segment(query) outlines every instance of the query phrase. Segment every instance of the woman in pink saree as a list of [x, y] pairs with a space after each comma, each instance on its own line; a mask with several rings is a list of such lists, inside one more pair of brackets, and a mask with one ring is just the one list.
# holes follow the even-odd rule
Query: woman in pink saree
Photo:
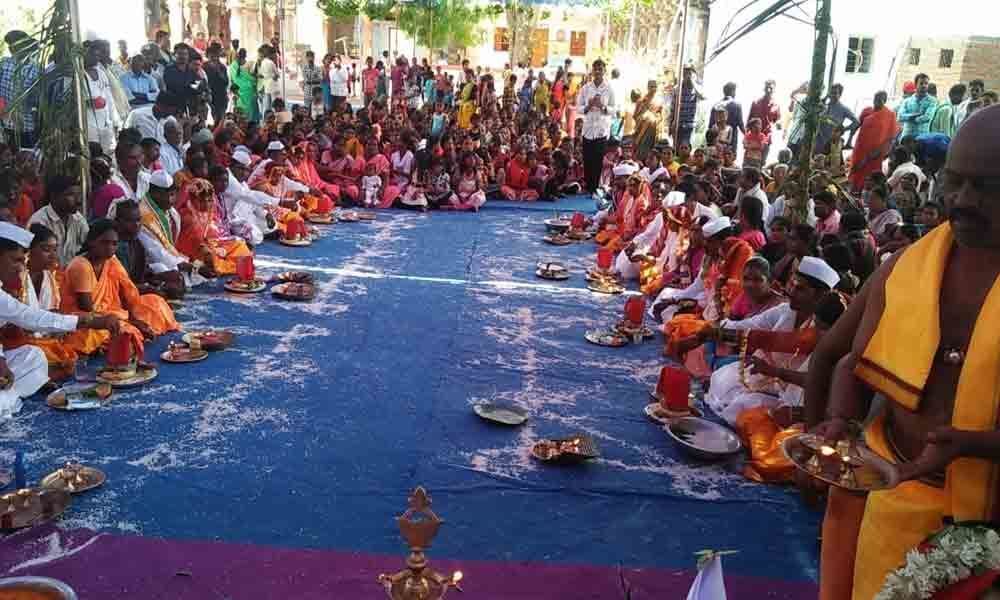
[[[356, 159], [345, 152], [345, 142], [339, 138], [330, 149], [323, 154], [323, 163], [326, 168], [327, 177], [333, 184], [337, 185], [341, 193], [342, 200], [357, 204], [360, 196], [360, 179], [364, 172], [366, 160], [360, 158]], [[369, 145], [365, 145], [365, 152], [367, 157]]]
[[296, 177], [300, 182], [322, 192], [330, 198], [335, 206], [340, 199], [341, 195], [340, 187], [336, 184], [327, 182], [320, 177], [316, 167], [319, 157], [318, 146], [313, 142], [306, 141], [297, 145], [292, 154]]

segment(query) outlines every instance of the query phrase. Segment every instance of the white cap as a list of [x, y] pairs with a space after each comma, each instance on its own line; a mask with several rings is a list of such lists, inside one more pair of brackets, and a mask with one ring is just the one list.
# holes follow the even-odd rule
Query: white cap
[[163, 170], [157, 170], [152, 173], [149, 178], [149, 185], [159, 188], [166, 189], [173, 187], [174, 183], [172, 176]]
[[621, 163], [613, 168], [613, 174], [615, 177], [624, 176], [626, 177], [634, 174], [638, 171], [638, 167], [636, 165], [629, 163]]
[[285, 147], [283, 143], [279, 141], [273, 141], [268, 144], [267, 149], [268, 152], [273, 151], [281, 151], [285, 149]]
[[669, 208], [682, 205], [684, 202], [686, 196], [684, 192], [678, 191], [670, 191], [663, 200], [662, 203], [663, 208]]
[[6, 239], [14, 242], [26, 249], [29, 248], [31, 242], [34, 236], [31, 232], [11, 223], [5, 222], [0, 222], [0, 238]]
[[798, 272], [822, 282], [832, 289], [839, 283], [841, 278], [839, 274], [823, 260], [816, 257], [807, 256], [801, 259], [798, 268]]
[[244, 152], [249, 155], [253, 154], [252, 153], [250, 149], [246, 146], [244, 145], [238, 145], [234, 147], [234, 151], [240, 151]]
[[233, 153], [232, 158], [233, 161], [245, 167], [249, 167], [252, 161], [251, 157], [246, 151], [238, 150]]
[[730, 228], [732, 225], [731, 218], [724, 216], [709, 221], [703, 225], [702, 230], [706, 238], [710, 238], [719, 233]]

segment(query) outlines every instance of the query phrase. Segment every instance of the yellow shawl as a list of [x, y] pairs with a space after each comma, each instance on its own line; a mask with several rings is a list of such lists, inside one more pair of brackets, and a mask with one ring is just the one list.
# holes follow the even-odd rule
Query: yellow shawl
[[[946, 223], [936, 228], [904, 252], [885, 283], [886, 304], [877, 328], [856, 367], [855, 374], [870, 386], [907, 409], [918, 410], [928, 376], [939, 349], [940, 336], [939, 311], [941, 281], [953, 240], [950, 225]], [[989, 293], [978, 316], [958, 381], [951, 425], [959, 430], [991, 431], [997, 428], [1000, 393], [1000, 358], [996, 338], [1000, 325], [1000, 279]], [[946, 493], [950, 502], [944, 512], [958, 520], [982, 520], [990, 518], [997, 488], [997, 470], [991, 461], [962, 457], [947, 468]]]

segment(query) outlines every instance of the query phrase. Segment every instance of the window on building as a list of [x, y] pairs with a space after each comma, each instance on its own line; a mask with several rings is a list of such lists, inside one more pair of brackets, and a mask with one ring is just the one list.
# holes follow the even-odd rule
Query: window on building
[[510, 48], [510, 40], [509, 31], [507, 28], [497, 27], [494, 34], [494, 51], [501, 52], [509, 52]]
[[939, 62], [939, 68], [951, 68], [954, 56], [954, 50], [950, 49], [943, 49], [940, 51]]
[[585, 31], [575, 31], [570, 33], [570, 56], [579, 57], [586, 56], [587, 44], [587, 35]]
[[911, 66], [919, 66], [920, 62], [921, 54], [921, 49], [917, 48], [909, 48], [908, 64]]
[[875, 39], [870, 37], [849, 37], [848, 44], [848, 49], [846, 59], [845, 72], [850, 73], [870, 73], [872, 66]]

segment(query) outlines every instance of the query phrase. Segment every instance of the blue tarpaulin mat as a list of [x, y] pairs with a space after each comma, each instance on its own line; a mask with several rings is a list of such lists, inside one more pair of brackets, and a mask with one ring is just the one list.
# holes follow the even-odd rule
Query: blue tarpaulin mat
[[[207, 539], [306, 548], [334, 548], [368, 552], [399, 552], [400, 544], [393, 519], [416, 484], [426, 486], [449, 525], [434, 547], [435, 556], [471, 559], [691, 568], [694, 552], [707, 548], [742, 551], [726, 559], [727, 572], [800, 582], [816, 578], [818, 515], [805, 510], [793, 490], [750, 483], [739, 474], [739, 463], [701, 464], [681, 455], [663, 430], [642, 413], [663, 362], [660, 339], [615, 350], [587, 344], [583, 333], [621, 319], [624, 298], [588, 292], [582, 273], [594, 260], [591, 242], [556, 248], [542, 244], [544, 212], [536, 210], [493, 210], [500, 202], [476, 214], [383, 212], [374, 223], [343, 223], [324, 229], [322, 239], [305, 249], [267, 243], [258, 250], [258, 272], [267, 275], [290, 269], [313, 272], [318, 283], [318, 298], [308, 303], [281, 302], [267, 293], [243, 296], [223, 293], [219, 282], [191, 294], [177, 313], [186, 329], [223, 328], [237, 332], [236, 346], [193, 365], [159, 364], [159, 378], [142, 388], [116, 393], [107, 409], [62, 414], [33, 399], [15, 419], [0, 425], [0, 460], [10, 459], [17, 448], [26, 451], [29, 478], [35, 480], [70, 458], [106, 469], [110, 480], [103, 489], [80, 497], [60, 525], [179, 539]], [[534, 441], [576, 433], [593, 435], [603, 457], [578, 467], [550, 467], [529, 457]], [[493, 426], [474, 416], [472, 405], [487, 401], [516, 403], [529, 411], [528, 423], [515, 429]], [[536, 261], [562, 259], [574, 273], [569, 281], [555, 284], [534, 277]], [[593, 206], [589, 197], [548, 206], [566, 212]], [[160, 353], [177, 333], [150, 344], [150, 356]]]

